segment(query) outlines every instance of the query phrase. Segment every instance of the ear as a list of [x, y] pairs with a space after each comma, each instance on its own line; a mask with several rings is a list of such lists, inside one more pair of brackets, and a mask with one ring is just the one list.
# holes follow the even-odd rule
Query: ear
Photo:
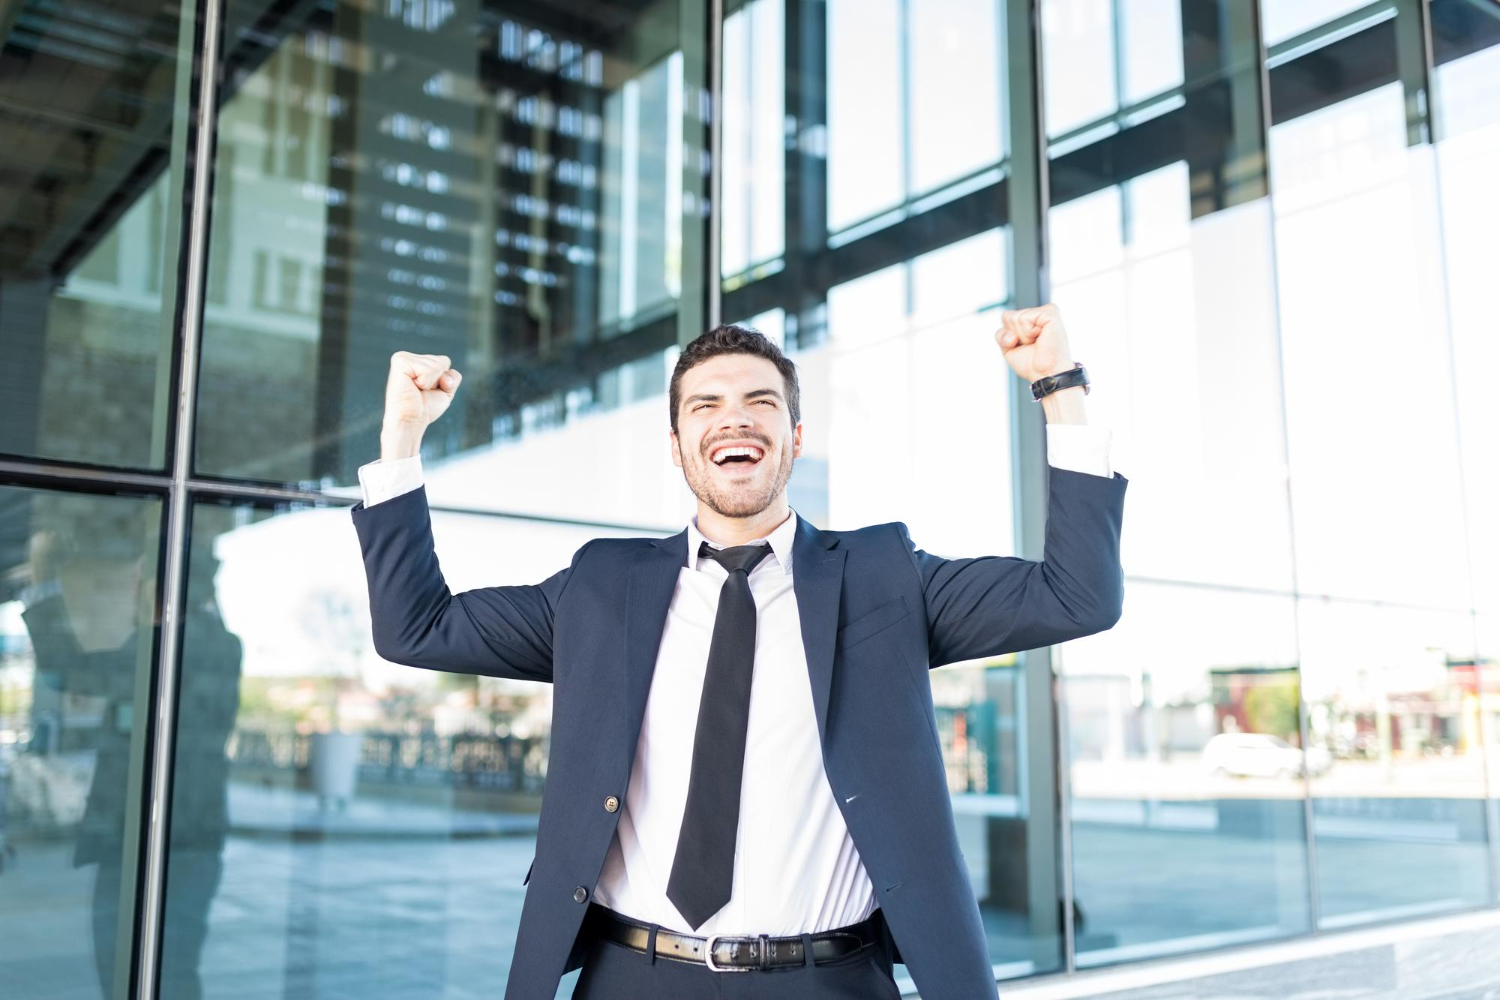
[[801, 457], [802, 435], [803, 425], [799, 422], [794, 428], [793, 439], [793, 458]]
[[669, 428], [669, 442], [672, 459], [675, 466], [681, 468], [683, 464], [679, 442], [677, 433]]

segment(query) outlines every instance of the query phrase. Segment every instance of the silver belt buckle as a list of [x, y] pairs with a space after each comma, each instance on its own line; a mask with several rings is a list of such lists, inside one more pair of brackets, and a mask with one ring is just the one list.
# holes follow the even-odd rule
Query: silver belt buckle
[[751, 967], [721, 966], [717, 965], [714, 960], [714, 944], [722, 938], [739, 936], [735, 935], [716, 935], [708, 937], [705, 947], [705, 962], [708, 968], [715, 972], [749, 972], [754, 971]]

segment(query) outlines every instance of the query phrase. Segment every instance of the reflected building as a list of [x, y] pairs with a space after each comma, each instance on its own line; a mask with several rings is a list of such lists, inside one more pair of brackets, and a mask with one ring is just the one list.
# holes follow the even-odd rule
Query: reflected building
[[375, 655], [358, 546], [348, 522], [359, 466], [375, 458], [390, 353], [447, 354], [465, 387], [422, 445], [436, 541], [451, 590], [544, 580], [590, 537], [675, 533], [694, 506], [667, 454], [666, 383], [679, 348], [720, 320], [748, 322], [782, 345], [802, 373], [805, 438], [788, 493], [798, 513], [830, 529], [901, 519], [926, 551], [1041, 558], [1047, 464], [1041, 418], [992, 346], [1000, 309], [1056, 301], [1094, 383], [1090, 415], [1113, 429], [1113, 465], [1132, 481], [1125, 528], [1126, 613], [1114, 629], [1061, 646], [933, 669], [934, 723], [998, 982], [1500, 905], [1500, 406], [1480, 382], [1496, 366], [1500, 209], [1500, 17], [1492, 0], [1247, 0], [1207, 5], [1180, 0], [727, 0], [723, 5], [447, 0], [56, 4], [25, 0], [0, 19], [0, 158], [0, 447], [0, 981], [37, 996], [467, 996], [506, 979], [546, 785], [552, 691], [545, 685], [410, 670]]

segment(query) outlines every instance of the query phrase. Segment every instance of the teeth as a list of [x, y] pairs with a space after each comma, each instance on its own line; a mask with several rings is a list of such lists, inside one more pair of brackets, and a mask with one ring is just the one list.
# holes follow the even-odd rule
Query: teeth
[[757, 447], [738, 446], [716, 449], [711, 456], [711, 460], [717, 464], [722, 464], [725, 459], [738, 455], [748, 456], [757, 461], [763, 457], [763, 451]]

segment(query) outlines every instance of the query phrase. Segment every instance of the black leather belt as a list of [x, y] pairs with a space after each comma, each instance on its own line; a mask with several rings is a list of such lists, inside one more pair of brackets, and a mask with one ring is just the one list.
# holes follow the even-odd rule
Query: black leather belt
[[[802, 936], [771, 937], [766, 935], [744, 936], [716, 935], [706, 938], [677, 933], [658, 927], [655, 936], [655, 953], [658, 957], [689, 964], [704, 965], [715, 971], [743, 972], [806, 964]], [[811, 935], [814, 964], [822, 963], [849, 956], [880, 941], [883, 916], [878, 909], [869, 918], [857, 924]], [[631, 921], [604, 907], [599, 907], [598, 934], [641, 954], [647, 954], [652, 926]]]

